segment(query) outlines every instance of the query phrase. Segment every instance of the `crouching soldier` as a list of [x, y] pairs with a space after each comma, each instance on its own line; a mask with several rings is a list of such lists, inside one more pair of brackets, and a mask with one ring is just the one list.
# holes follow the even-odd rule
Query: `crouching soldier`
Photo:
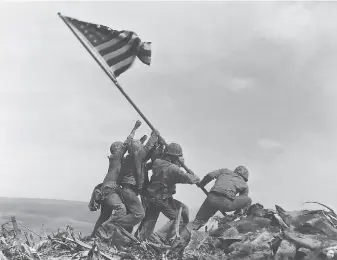
[[[115, 228], [111, 223], [110, 218], [113, 210], [115, 212], [114, 216], [125, 216], [126, 212], [126, 208], [124, 204], [120, 195], [120, 187], [118, 181], [122, 163], [123, 158], [135, 134], [135, 131], [140, 127], [141, 123], [140, 121], [137, 121], [133, 129], [128, 137], [124, 143], [119, 141], [113, 143], [110, 148], [111, 155], [108, 157], [109, 161], [109, 165], [108, 172], [105, 177], [101, 186], [101, 196], [100, 200], [102, 205], [100, 217], [98, 219], [94, 228], [93, 234], [101, 238], [105, 239], [109, 239], [114, 232]], [[89, 209], [96, 209], [95, 205], [89, 205]], [[97, 189], [93, 192], [97, 193]]]
[[[179, 158], [183, 159], [182, 149], [179, 144], [171, 143], [165, 148], [163, 157], [154, 161], [152, 168], [152, 174], [146, 195], [146, 213], [139, 232], [139, 238], [142, 240], [148, 239], [153, 233], [159, 214], [162, 213], [168, 218], [175, 221], [177, 219], [179, 208], [182, 207], [186, 209], [186, 206], [180, 201], [173, 199], [173, 195], [175, 192], [175, 185], [179, 183], [188, 184], [196, 184], [201, 180], [195, 175], [186, 173], [180, 169]], [[188, 218], [188, 214], [182, 214], [184, 216]], [[188, 219], [184, 219], [184, 221], [188, 221]], [[171, 235], [167, 236], [171, 238]]]
[[[242, 209], [247, 208], [251, 205], [251, 199], [248, 195], [249, 189], [247, 184], [249, 175], [248, 170], [243, 166], [238, 166], [234, 171], [234, 172], [228, 169], [220, 169], [212, 172], [206, 175], [201, 182], [197, 184], [199, 187], [203, 187], [214, 179], [216, 179], [215, 183], [199, 210], [194, 221], [193, 221], [188, 225], [191, 229], [196, 230], [200, 229], [203, 225], [207, 223], [210, 218], [218, 211], [226, 215], [226, 212], [236, 211], [234, 213], [239, 213]], [[239, 194], [239, 196], [235, 195]]]

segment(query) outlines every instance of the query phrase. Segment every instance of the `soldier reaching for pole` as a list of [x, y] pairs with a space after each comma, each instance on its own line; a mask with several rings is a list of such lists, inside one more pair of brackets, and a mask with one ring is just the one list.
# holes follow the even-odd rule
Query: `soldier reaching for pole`
[[[109, 219], [111, 216], [113, 210], [115, 211], [115, 215], [120, 216], [124, 216], [126, 213], [126, 208], [121, 198], [120, 193], [120, 187], [118, 181], [122, 164], [123, 157], [132, 141], [134, 137], [136, 131], [142, 123], [138, 120], [130, 134], [127, 138], [124, 143], [120, 141], [115, 142], [110, 146], [110, 150], [111, 154], [108, 158], [109, 160], [109, 165], [108, 172], [105, 177], [102, 184], [96, 186], [91, 200], [89, 204], [89, 209], [93, 211], [97, 210], [97, 202], [95, 202], [97, 198], [97, 192], [99, 187], [101, 196], [100, 200], [102, 205], [101, 214], [96, 223], [92, 235], [96, 235], [102, 238], [108, 239], [113, 231], [109, 224], [110, 223]], [[96, 198], [92, 199], [94, 195]]]
[[111, 221], [124, 227], [127, 231], [131, 233], [134, 226], [141, 222], [145, 215], [144, 209], [138, 195], [142, 193], [143, 189], [144, 181], [144, 165], [149, 158], [149, 154], [155, 146], [157, 142], [159, 134], [157, 131], [152, 131], [151, 135], [146, 145], [143, 145], [144, 139], [138, 140], [132, 140], [128, 150], [128, 154], [124, 160], [122, 165], [120, 179], [121, 179], [120, 183], [122, 187], [122, 194], [125, 205], [128, 213], [124, 216], [118, 216], [111, 218]]
[[[162, 213], [168, 218], [173, 221], [177, 220], [178, 212], [180, 207], [186, 207], [183, 203], [177, 200], [173, 199], [173, 195], [175, 192], [175, 186], [177, 183], [190, 184], [196, 184], [201, 180], [195, 175], [186, 173], [180, 169], [179, 159], [182, 160], [183, 156], [181, 145], [174, 143], [170, 143], [165, 149], [164, 154], [161, 159], [156, 159], [153, 164], [152, 169], [153, 174], [152, 174], [151, 179], [146, 192], [146, 212], [145, 217], [142, 223], [142, 226], [139, 232], [139, 238], [142, 240], [148, 239], [153, 233], [159, 214]], [[183, 219], [184, 222], [188, 223], [188, 214], [184, 214]]]
[[[233, 171], [226, 169], [220, 169], [207, 174], [200, 183], [196, 184], [200, 187], [203, 187], [214, 179], [216, 179], [215, 183], [199, 210], [194, 221], [190, 222], [188, 226], [194, 230], [198, 230], [218, 211], [222, 212], [225, 216], [227, 212], [235, 211], [235, 214], [239, 214], [244, 208], [248, 208], [251, 204], [252, 200], [248, 195], [249, 189], [247, 184], [249, 176], [248, 170], [243, 166], [239, 166]], [[238, 192], [240, 196], [236, 196]]]

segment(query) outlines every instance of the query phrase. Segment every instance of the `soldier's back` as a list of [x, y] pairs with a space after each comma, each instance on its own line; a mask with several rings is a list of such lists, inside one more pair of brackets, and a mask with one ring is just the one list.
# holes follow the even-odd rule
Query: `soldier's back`
[[217, 192], [222, 194], [226, 194], [228, 190], [232, 190], [235, 194], [244, 187], [248, 186], [247, 185], [243, 179], [235, 174], [234, 172], [228, 170], [228, 171], [217, 178], [213, 187], [211, 191]]

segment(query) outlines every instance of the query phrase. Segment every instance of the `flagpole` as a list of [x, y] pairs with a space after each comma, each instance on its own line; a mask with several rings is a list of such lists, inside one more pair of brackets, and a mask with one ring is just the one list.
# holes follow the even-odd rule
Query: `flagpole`
[[[130, 98], [125, 92], [122, 88], [113, 74], [108, 68], [106, 68], [100, 60], [94, 53], [92, 49], [87, 46], [87, 45], [75, 31], [68, 23], [65, 18], [64, 18], [60, 12], [57, 12], [59, 16], [71, 31], [81, 43], [83, 46], [90, 54], [98, 64], [111, 80], [124, 96], [138, 113], [154, 132], [155, 128]], [[181, 165], [189, 174], [193, 174], [179, 158], [178, 159]], [[206, 195], [208, 195], [208, 191], [203, 187], [198, 187], [201, 188]], [[167, 146], [167, 144], [165, 140], [161, 137], [162, 140], [165, 146]]]

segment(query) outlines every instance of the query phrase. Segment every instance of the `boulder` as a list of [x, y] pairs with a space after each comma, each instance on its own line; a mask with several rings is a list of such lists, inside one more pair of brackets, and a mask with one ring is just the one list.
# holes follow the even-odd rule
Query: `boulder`
[[276, 254], [275, 255], [275, 260], [280, 260], [286, 257], [292, 259], [295, 257], [296, 253], [296, 246], [290, 242], [286, 240], [283, 240], [280, 245], [278, 249]]

